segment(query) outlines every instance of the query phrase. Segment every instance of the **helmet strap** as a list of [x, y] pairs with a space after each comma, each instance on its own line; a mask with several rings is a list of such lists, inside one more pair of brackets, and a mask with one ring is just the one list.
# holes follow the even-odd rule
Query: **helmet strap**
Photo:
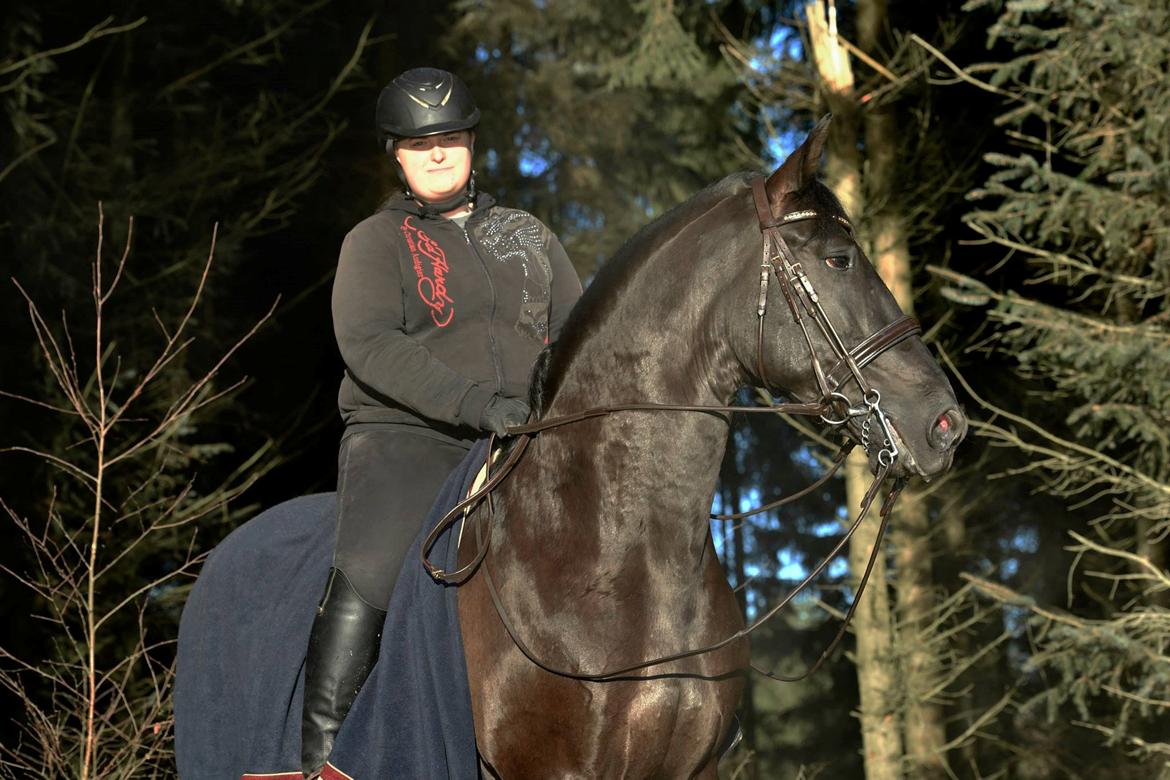
[[448, 212], [456, 210], [465, 204], [469, 203], [469, 191], [465, 190], [445, 200], [435, 202], [425, 201], [413, 194], [407, 189], [406, 195], [412, 198], [422, 205], [422, 214], [424, 217], [439, 216]]

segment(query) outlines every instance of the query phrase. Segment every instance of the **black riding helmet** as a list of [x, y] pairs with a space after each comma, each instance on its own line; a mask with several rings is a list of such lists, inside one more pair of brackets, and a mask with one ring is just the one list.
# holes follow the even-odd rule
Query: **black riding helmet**
[[[391, 81], [380, 93], [376, 108], [376, 122], [380, 142], [384, 150], [393, 157], [393, 143], [400, 138], [419, 137], [474, 128], [479, 123], [480, 113], [469, 90], [459, 77], [444, 70], [432, 68], [417, 68], [406, 71]], [[421, 200], [424, 215], [442, 214], [466, 203], [474, 204], [476, 199], [475, 174], [473, 169], [465, 190], [442, 202], [434, 203]], [[395, 160], [395, 169], [407, 197], [415, 198], [400, 165]]]
[[418, 137], [474, 128], [479, 123], [480, 113], [468, 88], [458, 76], [443, 70], [432, 68], [415, 68], [402, 73], [381, 90], [376, 109], [376, 122], [382, 147], [390, 152], [389, 143], [399, 138]]

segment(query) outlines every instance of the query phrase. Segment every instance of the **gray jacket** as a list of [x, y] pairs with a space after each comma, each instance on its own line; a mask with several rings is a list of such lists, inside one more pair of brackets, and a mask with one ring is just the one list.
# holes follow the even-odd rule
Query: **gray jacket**
[[475, 439], [484, 407], [495, 393], [526, 399], [532, 366], [539, 352], [556, 337], [582, 287], [558, 239], [528, 212], [496, 206], [491, 196], [481, 193], [465, 228], [443, 217], [424, 217], [416, 202], [398, 195], [352, 229], [343, 242], [332, 297], [334, 331], [346, 369], [339, 391], [339, 408], [347, 427], [391, 423], [423, 427], [460, 439]]

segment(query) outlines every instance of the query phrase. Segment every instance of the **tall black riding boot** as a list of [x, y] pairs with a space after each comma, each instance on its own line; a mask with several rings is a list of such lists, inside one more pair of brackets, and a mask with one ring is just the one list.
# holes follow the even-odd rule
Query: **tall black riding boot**
[[377, 659], [381, 633], [386, 613], [364, 601], [339, 569], [331, 569], [326, 590], [312, 627], [305, 665], [304, 701], [302, 727], [302, 769], [307, 777], [314, 777], [325, 765], [340, 726]]

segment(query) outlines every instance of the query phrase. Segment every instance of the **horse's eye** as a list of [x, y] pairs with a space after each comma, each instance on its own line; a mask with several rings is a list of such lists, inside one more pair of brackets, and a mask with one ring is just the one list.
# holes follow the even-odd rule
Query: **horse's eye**
[[833, 255], [824, 258], [825, 264], [833, 270], [842, 271], [848, 270], [852, 264], [851, 256], [846, 255]]

